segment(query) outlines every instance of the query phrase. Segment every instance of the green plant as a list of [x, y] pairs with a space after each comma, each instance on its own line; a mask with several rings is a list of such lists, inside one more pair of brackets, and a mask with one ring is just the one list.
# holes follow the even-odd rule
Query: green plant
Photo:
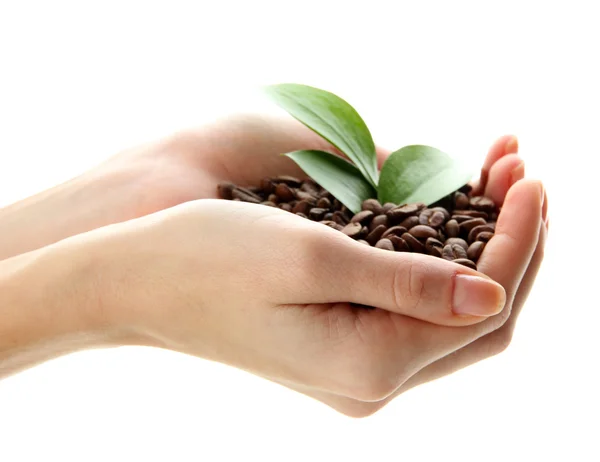
[[280, 84], [265, 87], [267, 96], [292, 116], [332, 144], [352, 162], [326, 151], [305, 150], [285, 153], [292, 159], [310, 176], [354, 213], [360, 212], [362, 201], [376, 197], [381, 203], [390, 202], [398, 204], [421, 202], [430, 205], [466, 184], [472, 177], [472, 173], [464, 164], [435, 148], [423, 145], [406, 146], [392, 153], [378, 172], [374, 141], [364, 121], [353, 107], [343, 99], [325, 90], [298, 84]]

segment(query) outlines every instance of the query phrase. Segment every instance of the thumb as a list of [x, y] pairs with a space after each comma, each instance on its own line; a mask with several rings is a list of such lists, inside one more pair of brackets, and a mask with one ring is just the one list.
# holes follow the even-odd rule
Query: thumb
[[314, 303], [348, 302], [367, 305], [442, 325], [457, 326], [477, 323], [502, 311], [506, 297], [503, 287], [483, 274], [461, 265], [438, 258], [422, 254], [393, 252], [365, 246], [341, 235], [338, 239], [327, 238], [319, 253], [320, 257], [313, 265], [309, 276], [315, 278], [310, 284]]

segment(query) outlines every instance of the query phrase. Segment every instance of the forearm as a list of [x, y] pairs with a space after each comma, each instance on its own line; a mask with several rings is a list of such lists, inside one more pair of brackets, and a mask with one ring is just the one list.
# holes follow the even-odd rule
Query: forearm
[[0, 378], [4, 377], [52, 358], [82, 349], [121, 344], [115, 329], [102, 319], [102, 312], [94, 281], [93, 259], [85, 253], [84, 246], [76, 242], [62, 243], [24, 254], [0, 262]]
[[118, 215], [120, 209], [117, 205], [123, 198], [122, 186], [125, 182], [125, 172], [111, 172], [91, 175], [87, 174], [4, 208], [0, 210], [0, 260], [2, 260], [46, 246], [71, 236], [119, 221], [124, 218]]

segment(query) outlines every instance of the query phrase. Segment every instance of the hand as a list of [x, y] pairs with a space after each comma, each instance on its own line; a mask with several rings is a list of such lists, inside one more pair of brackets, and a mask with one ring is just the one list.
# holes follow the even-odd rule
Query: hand
[[[463, 266], [426, 255], [385, 251], [361, 244], [328, 227], [270, 207], [216, 200], [203, 200], [181, 205], [153, 215], [80, 236], [79, 248], [95, 265], [86, 273], [97, 276], [90, 298], [101, 301], [97, 312], [107, 317], [99, 324], [121, 332], [129, 330], [135, 342], [175, 350], [236, 366], [295, 388], [303, 387], [361, 400], [381, 400], [425, 366], [498, 327], [502, 317], [490, 317], [502, 311], [506, 295], [501, 285]], [[371, 310], [351, 303], [378, 307]], [[89, 241], [83, 249], [82, 240]]]

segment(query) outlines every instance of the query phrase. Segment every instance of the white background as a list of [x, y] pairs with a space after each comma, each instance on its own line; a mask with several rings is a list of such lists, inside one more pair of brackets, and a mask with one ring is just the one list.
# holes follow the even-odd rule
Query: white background
[[597, 327], [599, 318], [597, 227], [598, 141], [600, 92], [598, 16], [587, 2], [470, 2], [284, 1], [108, 2], [21, 1], [1, 0], [0, 5], [0, 205], [4, 205], [70, 178], [119, 150], [230, 111], [260, 108], [254, 95], [256, 85], [294, 80], [328, 89], [348, 99], [365, 118], [378, 142], [393, 149], [414, 142], [430, 144], [480, 162], [493, 138], [506, 133], [518, 134], [529, 176], [545, 180], [551, 204], [551, 234], [545, 263], [508, 352], [454, 375], [409, 392], [372, 417], [361, 420], [348, 419], [307, 398], [237, 370], [174, 353], [137, 348], [87, 352], [64, 357], [0, 382], [0, 461], [182, 460], [375, 460], [474, 461], [485, 460], [599, 460], [598, 435]]

